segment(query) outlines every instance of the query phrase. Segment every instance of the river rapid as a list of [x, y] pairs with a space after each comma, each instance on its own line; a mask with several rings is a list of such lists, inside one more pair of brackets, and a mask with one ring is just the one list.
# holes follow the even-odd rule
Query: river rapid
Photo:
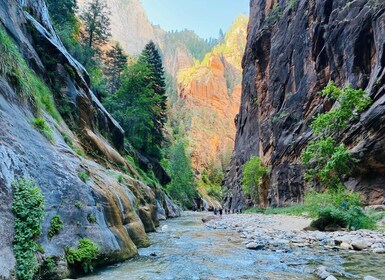
[[354, 254], [341, 254], [337, 252], [308, 248], [295, 248], [291, 250], [282, 250], [278, 247], [275, 251], [267, 250], [247, 250], [238, 232], [221, 229], [213, 229], [205, 226], [200, 220], [205, 214], [186, 212], [182, 217], [161, 222], [158, 232], [149, 235], [153, 245], [148, 248], [140, 248], [138, 256], [124, 263], [96, 271], [94, 275], [82, 278], [90, 280], [109, 280], [116, 279], [127, 280], [131, 279], [156, 280], [181, 279], [185, 280], [248, 279], [264, 279], [268, 280], [281, 279], [318, 279], [313, 275], [314, 269], [322, 265], [331, 268], [342, 276], [337, 279], [348, 279], [356, 275], [360, 279], [369, 274], [379, 277], [383, 274], [385, 280], [385, 262], [382, 256], [369, 255], [360, 253]]

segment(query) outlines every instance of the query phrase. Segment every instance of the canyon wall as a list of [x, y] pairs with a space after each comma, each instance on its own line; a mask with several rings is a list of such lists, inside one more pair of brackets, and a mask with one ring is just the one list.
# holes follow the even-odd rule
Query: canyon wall
[[243, 164], [249, 160], [251, 156], [260, 156], [264, 164], [270, 168], [268, 176], [264, 178], [261, 190], [263, 194], [262, 205], [283, 206], [302, 201], [306, 188], [303, 178], [304, 171], [300, 159], [301, 153], [311, 138], [310, 124], [314, 116], [331, 109], [332, 105], [318, 93], [332, 80], [340, 87], [350, 84], [355, 88], [363, 88], [373, 100], [373, 104], [345, 131], [342, 141], [359, 161], [345, 182], [350, 189], [361, 192], [366, 203], [381, 203], [385, 195], [385, 145], [384, 122], [385, 98], [384, 94], [385, 70], [385, 4], [381, 1], [353, 0], [292, 0], [288, 1], [264, 0], [252, 0], [246, 50], [243, 59], [243, 86], [240, 111], [237, 117], [237, 133], [235, 147], [231, 163], [227, 171], [224, 187], [224, 208], [236, 210], [246, 208], [246, 202], [241, 186]]
[[186, 68], [179, 71], [177, 80], [179, 100], [176, 107], [178, 111], [183, 111], [186, 128], [190, 146], [192, 151], [192, 165], [198, 175], [211, 164], [221, 167], [229, 156], [234, 145], [235, 129], [234, 119], [239, 109], [240, 104], [241, 86], [241, 60], [246, 42], [246, 36], [247, 18], [243, 16], [239, 16], [234, 22], [232, 26], [226, 35], [224, 42], [214, 47], [212, 51], [208, 53], [202, 62], [198, 62], [190, 68]]
[[[149, 186], [142, 182], [137, 170], [120, 154], [124, 146], [123, 130], [104, 108], [89, 88], [89, 77], [84, 68], [66, 51], [51, 25], [44, 0], [2, 0], [0, 4], [0, 26], [2, 34], [8, 38], [0, 42], [2, 48], [0, 74], [0, 255], [0, 279], [14, 279], [13, 271], [15, 264], [12, 241], [14, 237], [14, 218], [11, 207], [14, 193], [13, 182], [25, 178], [34, 180], [41, 190], [45, 199], [45, 214], [42, 226], [42, 234], [38, 241], [42, 248], [38, 254], [39, 261], [53, 260], [57, 266], [53, 271], [50, 279], [65, 278], [80, 271], [73, 271], [66, 261], [65, 248], [75, 248], [81, 238], [87, 237], [97, 244], [101, 251], [95, 265], [104, 265], [122, 261], [137, 254], [137, 247], [150, 245], [146, 232], [153, 231], [162, 217], [179, 215], [179, 211], [161, 190], [154, 186]], [[51, 238], [48, 235], [51, 219], [58, 214], [63, 222], [62, 230]], [[44, 82], [56, 85], [51, 88], [50, 97], [45, 99], [43, 108], [38, 108], [37, 95], [46, 88]], [[48, 139], [32, 124], [39, 116], [52, 132], [52, 139]], [[45, 110], [53, 96], [55, 104], [50, 104], [50, 112], [56, 112], [55, 105], [60, 109], [65, 108], [65, 115], [54, 117]], [[25, 89], [27, 97], [21, 93], [21, 89]]]

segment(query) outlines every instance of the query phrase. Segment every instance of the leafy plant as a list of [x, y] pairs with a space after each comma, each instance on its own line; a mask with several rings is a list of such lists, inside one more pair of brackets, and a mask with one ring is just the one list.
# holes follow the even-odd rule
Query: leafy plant
[[33, 126], [41, 133], [52, 143], [54, 143], [54, 138], [52, 130], [47, 124], [44, 119], [40, 118], [35, 118], [37, 119], [33, 119], [32, 122]]
[[244, 164], [243, 168], [242, 189], [245, 195], [250, 196], [254, 203], [258, 203], [259, 197], [259, 191], [258, 189], [260, 185], [262, 177], [268, 172], [268, 168], [264, 167], [260, 158], [256, 156], [252, 156], [249, 161]]
[[97, 222], [96, 216], [92, 214], [88, 214], [87, 217], [88, 222], [92, 223], [92, 224]]
[[35, 240], [41, 235], [42, 229], [41, 225], [44, 215], [44, 198], [38, 186], [33, 181], [26, 179], [22, 179], [13, 183], [14, 193], [13, 197], [12, 210], [15, 217], [15, 234], [13, 242], [13, 248], [16, 261], [16, 265], [15, 269], [16, 275], [19, 280], [32, 280], [38, 269], [38, 263], [35, 255], [38, 245]]
[[78, 177], [85, 183], [90, 179], [90, 177], [87, 172], [83, 171], [81, 171], [78, 173]]
[[63, 221], [62, 221], [60, 216], [59, 215], [55, 215], [51, 220], [50, 223], [50, 227], [48, 233], [48, 237], [51, 238], [55, 235], [57, 235], [63, 227]]
[[67, 248], [66, 251], [66, 258], [68, 263], [72, 265], [81, 265], [85, 273], [92, 272], [93, 268], [92, 261], [96, 259], [99, 253], [99, 247], [93, 242], [90, 239], [86, 238], [82, 238], [79, 242], [77, 248], [78, 249]]
[[347, 174], [350, 170], [350, 165], [354, 160], [343, 144], [336, 141], [347, 127], [350, 121], [355, 118], [371, 104], [371, 99], [365, 96], [364, 90], [357, 90], [353, 89], [349, 86], [342, 90], [335, 86], [331, 81], [326, 88], [322, 92], [322, 96], [328, 96], [331, 100], [335, 101], [338, 105], [328, 112], [318, 115], [313, 121], [310, 126], [316, 139], [310, 142], [307, 147], [303, 152], [301, 156], [303, 165], [307, 168], [305, 178], [309, 180], [319, 181], [327, 187], [337, 188], [342, 182], [342, 176]]
[[188, 208], [192, 208], [192, 202], [196, 194], [196, 184], [194, 176], [191, 165], [191, 159], [187, 156], [186, 151], [186, 144], [183, 140], [179, 140], [179, 141], [175, 146], [171, 148], [170, 155], [170, 160], [168, 168], [168, 171], [172, 179], [170, 183], [166, 187], [168, 194], [174, 199], [180, 202], [184, 206]]

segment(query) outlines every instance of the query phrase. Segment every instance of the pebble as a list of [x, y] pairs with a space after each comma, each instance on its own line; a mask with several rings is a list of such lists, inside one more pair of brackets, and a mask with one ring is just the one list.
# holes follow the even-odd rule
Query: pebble
[[270, 228], [270, 225], [286, 219], [285, 216], [277, 215], [268, 216], [261, 214], [247, 214], [237, 215], [224, 215], [222, 219], [215, 219], [207, 222], [206, 225], [211, 228], [225, 228], [238, 232], [240, 236], [244, 241], [243, 243], [245, 247], [254, 247], [249, 244], [255, 244], [261, 250], [284, 250], [297, 247], [317, 247], [321, 249], [333, 251], [340, 249], [344, 250], [357, 251], [365, 250], [377, 254], [385, 254], [385, 233], [377, 231], [364, 230], [352, 231], [345, 231], [347, 230], [332, 232], [308, 231], [298, 229], [290, 230], [278, 230]]
[[252, 242], [252, 243], [247, 244], [246, 247], [247, 249], [254, 250], [262, 250], [266, 247], [265, 246], [264, 244]]

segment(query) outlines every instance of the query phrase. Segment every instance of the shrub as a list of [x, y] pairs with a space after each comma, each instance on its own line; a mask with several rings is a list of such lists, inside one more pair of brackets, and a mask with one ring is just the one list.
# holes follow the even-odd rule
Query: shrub
[[48, 237], [51, 238], [55, 235], [57, 235], [63, 227], [63, 221], [62, 221], [60, 216], [59, 215], [55, 215], [51, 220], [50, 224], [50, 228], [48, 232]]
[[87, 217], [88, 222], [92, 223], [96, 223], [97, 220], [95, 215], [91, 214], [88, 214]]
[[341, 186], [338, 188], [329, 190], [324, 193], [310, 192], [305, 197], [305, 205], [307, 208], [311, 217], [317, 218], [312, 224], [312, 226], [320, 230], [324, 230], [327, 225], [338, 225], [342, 227], [346, 227], [357, 230], [362, 228], [371, 229], [375, 229], [376, 225], [375, 219], [365, 214], [362, 209], [361, 204], [360, 193], [351, 193]]
[[33, 181], [25, 179], [20, 179], [22, 180], [13, 183], [14, 191], [12, 208], [15, 218], [15, 236], [13, 242], [13, 248], [16, 261], [16, 265], [15, 269], [16, 275], [19, 280], [32, 280], [38, 269], [38, 263], [35, 254], [38, 246], [35, 240], [41, 235], [42, 229], [41, 223], [44, 216], [44, 198], [38, 186]]
[[88, 181], [90, 177], [87, 173], [88, 172], [82, 171], [81, 170], [78, 174], [78, 177], [85, 183]]
[[90, 239], [86, 238], [82, 238], [79, 242], [77, 249], [67, 248], [66, 251], [66, 258], [68, 263], [72, 265], [81, 265], [85, 273], [92, 272], [93, 268], [92, 261], [96, 259], [98, 254], [99, 254], [99, 247], [93, 242]]
[[65, 134], [64, 133], [63, 138], [65, 142], [69, 147], [73, 149], [74, 147], [73, 148], [73, 143], [71, 137], [69, 135]]
[[54, 138], [53, 133], [51, 129], [47, 124], [44, 119], [40, 118], [35, 118], [37, 119], [33, 119], [32, 122], [33, 126], [41, 133], [52, 143], [54, 143]]
[[75, 202], [75, 207], [79, 209], [83, 209], [84, 207], [84, 205], [81, 201], [77, 200]]
[[326, 88], [322, 91], [322, 95], [328, 97], [332, 101], [336, 101], [338, 105], [328, 112], [318, 115], [313, 121], [310, 126], [316, 139], [310, 142], [307, 147], [303, 152], [301, 156], [303, 165], [307, 168], [305, 178], [309, 180], [319, 181], [326, 187], [337, 188], [342, 182], [342, 177], [350, 172], [350, 165], [354, 160], [343, 144], [337, 141], [340, 137], [342, 132], [348, 127], [350, 121], [366, 109], [372, 103], [371, 99], [365, 96], [366, 93], [362, 90], [356, 90], [348, 86], [343, 90], [336, 87], [331, 81]]
[[249, 161], [244, 164], [242, 183], [242, 189], [246, 196], [251, 196], [254, 203], [258, 203], [259, 199], [259, 193], [258, 189], [261, 182], [262, 177], [268, 172], [267, 168], [262, 165], [262, 160], [258, 157], [252, 156]]

